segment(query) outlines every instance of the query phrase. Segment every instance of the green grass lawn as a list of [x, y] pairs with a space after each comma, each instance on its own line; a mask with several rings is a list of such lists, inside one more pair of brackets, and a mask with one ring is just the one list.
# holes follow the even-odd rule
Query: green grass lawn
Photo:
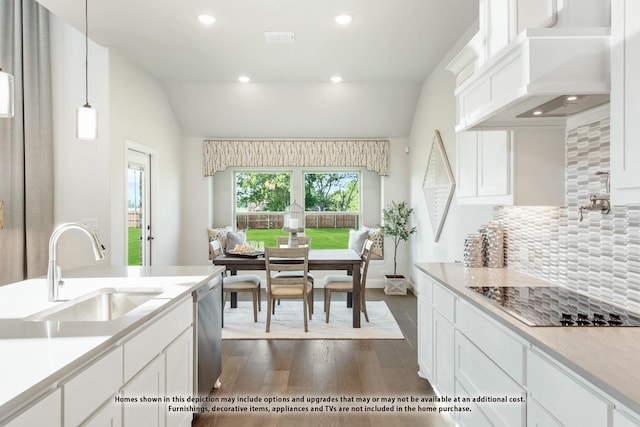
[[[311, 249], [344, 249], [348, 248], [349, 228], [310, 228], [305, 230], [305, 235], [311, 237]], [[265, 241], [265, 247], [277, 247], [277, 236], [287, 236], [288, 234], [279, 229], [250, 229], [247, 233], [247, 241]], [[128, 265], [140, 265], [140, 246], [141, 244], [139, 228], [128, 228]]]
[[[307, 236], [311, 237], [311, 249], [344, 249], [348, 248], [349, 228], [307, 228], [304, 233]], [[277, 247], [277, 236], [287, 236], [288, 234], [279, 229], [251, 229], [247, 231], [247, 241], [265, 241], [265, 247]]]
[[141, 264], [140, 253], [140, 247], [141, 243], [140, 236], [141, 228], [133, 228], [129, 227], [128, 230], [128, 265], [132, 266]]

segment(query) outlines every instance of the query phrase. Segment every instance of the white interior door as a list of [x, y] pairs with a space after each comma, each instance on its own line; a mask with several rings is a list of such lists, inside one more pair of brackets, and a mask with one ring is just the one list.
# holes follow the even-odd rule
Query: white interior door
[[131, 149], [127, 149], [127, 237], [127, 255], [128, 265], [140, 265], [147, 266], [151, 265], [152, 246], [153, 240], [151, 216], [151, 167], [150, 154]]

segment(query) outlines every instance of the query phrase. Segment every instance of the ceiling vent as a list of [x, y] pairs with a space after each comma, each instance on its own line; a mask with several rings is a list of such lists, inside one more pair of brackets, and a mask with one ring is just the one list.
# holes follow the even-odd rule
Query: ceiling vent
[[295, 43], [295, 32], [264, 32], [265, 41], [268, 43]]

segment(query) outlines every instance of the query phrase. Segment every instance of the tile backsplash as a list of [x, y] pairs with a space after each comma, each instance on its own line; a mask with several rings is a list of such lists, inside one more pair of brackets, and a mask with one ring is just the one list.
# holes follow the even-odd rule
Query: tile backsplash
[[579, 221], [578, 205], [588, 203], [590, 194], [606, 194], [606, 175], [595, 175], [599, 171], [609, 171], [609, 117], [576, 126], [567, 129], [566, 158], [566, 207], [520, 207], [502, 206], [495, 209], [494, 217], [501, 222], [505, 231], [505, 264], [510, 268], [528, 273], [540, 278], [576, 289], [640, 312], [640, 206], [613, 206], [610, 214], [604, 214], [598, 211], [584, 211], [584, 221]]

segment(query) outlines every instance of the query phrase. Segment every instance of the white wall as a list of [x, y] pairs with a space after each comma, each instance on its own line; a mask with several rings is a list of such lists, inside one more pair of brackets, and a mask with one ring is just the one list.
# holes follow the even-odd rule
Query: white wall
[[152, 219], [152, 234], [154, 238], [152, 250], [152, 264], [157, 265], [175, 265], [178, 261], [178, 249], [181, 219], [181, 149], [180, 145], [182, 140], [180, 128], [160, 83], [117, 51], [111, 50], [109, 66], [110, 102], [110, 152], [112, 239], [112, 260], [115, 265], [126, 265], [126, 188], [125, 173], [126, 167], [125, 148], [128, 141], [147, 147], [157, 154], [157, 171], [152, 167], [152, 172], [159, 181], [152, 182], [152, 203], [155, 215]]
[[[109, 51], [93, 43], [89, 43], [89, 103], [98, 110], [99, 132], [97, 141], [81, 141], [75, 138], [76, 109], [85, 103], [85, 80], [84, 35], [51, 14], [50, 19], [52, 74], [54, 139], [54, 223], [77, 222], [95, 218], [98, 222], [98, 237], [107, 248], [111, 247], [110, 235], [111, 231], [110, 205], [109, 144]], [[64, 268], [96, 263], [87, 238], [80, 233], [75, 231], [64, 235], [59, 242], [58, 262]]]
[[[422, 190], [422, 186], [429, 152], [436, 128], [440, 131], [452, 169], [456, 171], [456, 136], [454, 131], [456, 112], [454, 92], [455, 88], [455, 75], [444, 68], [450, 60], [472, 36], [477, 30], [472, 27], [451, 50], [438, 66], [424, 82], [414, 117], [409, 142], [411, 151], [410, 162], [410, 201], [415, 210], [415, 223], [418, 229], [417, 237], [412, 238], [411, 253], [413, 262], [453, 262], [462, 260], [464, 238], [466, 234], [476, 231], [479, 226], [488, 222], [492, 217], [492, 206], [458, 206], [454, 196], [438, 242], [434, 242], [434, 234], [428, 217], [428, 213]], [[412, 279], [416, 272], [414, 267]]]
[[[107, 259], [101, 264], [126, 265], [125, 142], [129, 140], [145, 145], [157, 152], [160, 176], [155, 227], [156, 262], [161, 265], [176, 264], [180, 229], [180, 152], [181, 132], [161, 85], [153, 78], [117, 52], [89, 42], [89, 103], [98, 110], [99, 124], [99, 136], [97, 141], [80, 141], [75, 138], [75, 109], [84, 104], [84, 35], [52, 14], [51, 19], [52, 76], [54, 111], [54, 218], [55, 223], [97, 220], [99, 238], [107, 248]], [[62, 267], [67, 268], [96, 263], [85, 237], [76, 232], [61, 237], [58, 258]]]

